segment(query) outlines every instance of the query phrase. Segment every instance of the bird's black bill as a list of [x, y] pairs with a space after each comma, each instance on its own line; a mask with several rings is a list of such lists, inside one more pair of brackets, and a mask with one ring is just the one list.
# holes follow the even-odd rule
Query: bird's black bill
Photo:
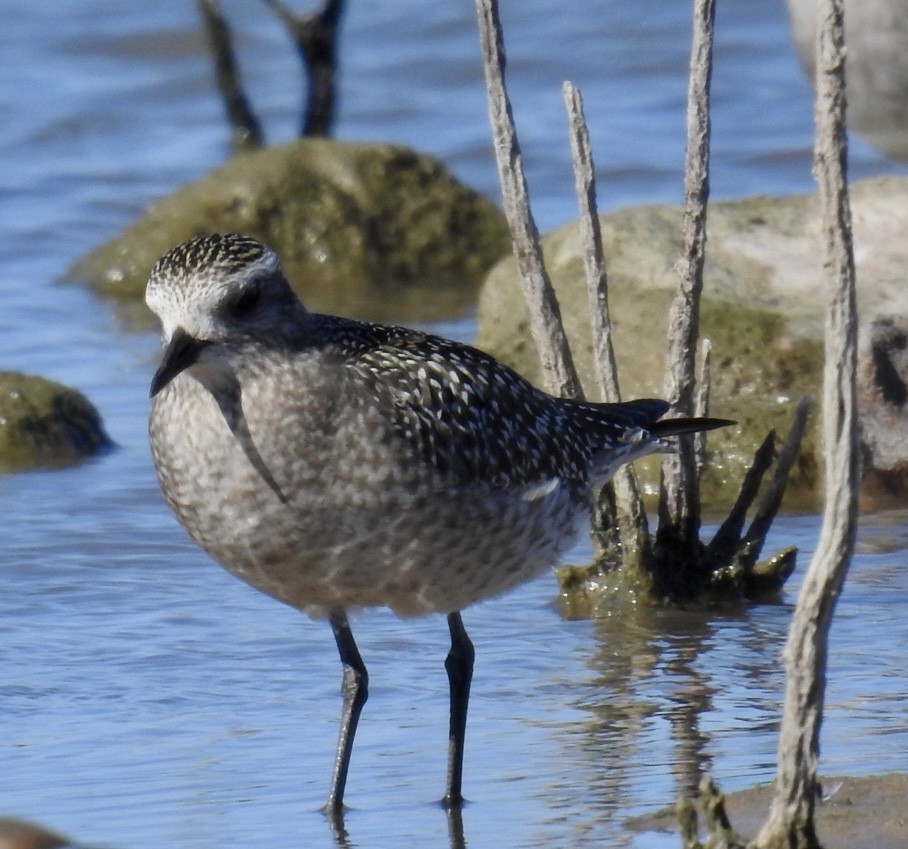
[[706, 431], [737, 424], [735, 420], [701, 417], [692, 418], [678, 418], [661, 420], [654, 423], [647, 428], [652, 435], [660, 437], [670, 436], [696, 432]]
[[161, 363], [151, 380], [150, 396], [154, 397], [172, 381], [177, 375], [197, 362], [200, 354], [209, 343], [195, 339], [180, 329], [176, 329], [164, 351]]

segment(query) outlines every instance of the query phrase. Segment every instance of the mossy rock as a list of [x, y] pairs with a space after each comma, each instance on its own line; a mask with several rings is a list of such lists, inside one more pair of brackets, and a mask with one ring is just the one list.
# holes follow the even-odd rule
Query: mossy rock
[[93, 405], [78, 391], [41, 377], [0, 370], [0, 472], [13, 472], [69, 466], [94, 455], [112, 444], [104, 430], [100, 415]]
[[278, 251], [288, 276], [310, 308], [377, 320], [429, 320], [456, 317], [472, 307], [485, 272], [510, 248], [507, 225], [498, 207], [454, 179], [437, 160], [400, 146], [346, 143], [327, 139], [300, 139], [279, 147], [241, 154], [200, 180], [151, 205], [142, 217], [118, 236], [77, 261], [66, 275], [109, 297], [140, 301], [153, 263], [172, 246], [192, 236], [212, 232], [242, 232], [266, 242]]
[[[739, 425], [709, 434], [711, 460], [702, 495], [707, 509], [728, 510], [755, 450], [771, 428], [784, 437], [790, 426], [796, 405], [804, 394], [820, 400], [826, 288], [822, 278], [818, 215], [815, 195], [786, 198], [762, 197], [710, 204], [700, 335], [712, 341], [712, 414], [738, 420]], [[609, 285], [609, 302], [623, 397], [662, 396], [669, 307], [678, 282], [676, 264], [682, 253], [682, 216], [679, 207], [654, 205], [630, 208], [601, 216]], [[908, 179], [880, 178], [855, 184], [851, 190], [860, 305], [865, 325], [875, 314], [908, 314], [908, 289], [904, 284], [904, 270], [908, 265]], [[513, 260], [507, 257], [491, 271], [480, 293], [477, 343], [537, 383], [542, 379]], [[596, 397], [587, 295], [579, 228], [572, 222], [542, 237], [543, 249], [582, 382], [589, 397]], [[822, 460], [818, 427], [809, 427], [786, 496], [787, 509], [814, 509], [820, 502]], [[658, 460], [650, 458], [639, 465], [648, 491], [656, 489]]]

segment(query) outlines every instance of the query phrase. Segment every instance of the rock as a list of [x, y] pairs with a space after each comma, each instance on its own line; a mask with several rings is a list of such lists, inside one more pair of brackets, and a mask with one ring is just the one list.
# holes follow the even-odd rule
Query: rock
[[12, 472], [61, 467], [74, 464], [112, 445], [104, 430], [99, 413], [85, 397], [77, 391], [41, 377], [0, 371], [0, 472]]
[[[743, 472], [760, 442], [772, 427], [784, 436], [790, 426], [795, 406], [803, 395], [821, 396], [825, 291], [820, 258], [818, 212], [814, 195], [785, 198], [761, 197], [710, 204], [701, 334], [712, 341], [712, 413], [738, 420], [739, 426], [710, 433], [711, 466], [705, 479], [704, 500], [707, 508], [727, 508], [738, 491]], [[681, 253], [681, 210], [659, 204], [622, 210], [601, 216], [609, 279], [610, 303], [622, 390], [625, 398], [663, 394], [668, 308], [678, 280], [674, 266]], [[862, 181], [851, 186], [859, 299], [865, 328], [879, 315], [908, 316], [908, 290], [903, 281], [908, 263], [908, 179], [889, 177]], [[505, 259], [491, 271], [480, 293], [477, 343], [538, 383], [540, 373], [513, 260]], [[573, 222], [543, 236], [544, 251], [586, 392], [596, 398], [579, 230]], [[785, 499], [786, 508], [811, 509], [819, 505], [822, 461], [818, 429], [810, 426]], [[643, 465], [651, 492], [656, 486], [655, 461]], [[908, 461], [908, 431], [899, 431], [902, 448], [902, 457]], [[908, 499], [908, 474], [896, 497]], [[869, 466], [878, 464], [873, 445], [867, 447]], [[889, 457], [881, 468], [894, 468]]]
[[64, 849], [74, 846], [68, 839], [37, 824], [10, 817], [0, 817], [0, 849]]
[[269, 149], [241, 154], [200, 180], [151, 205], [143, 216], [120, 235], [78, 260], [66, 275], [114, 298], [141, 300], [151, 265], [171, 246], [193, 235], [219, 231], [243, 232], [267, 242], [280, 253], [288, 276], [312, 309], [375, 319], [426, 320], [454, 317], [472, 307], [478, 287], [488, 268], [510, 248], [509, 235], [503, 215], [492, 203], [456, 181], [437, 160], [398, 146], [347, 143], [310, 137]]

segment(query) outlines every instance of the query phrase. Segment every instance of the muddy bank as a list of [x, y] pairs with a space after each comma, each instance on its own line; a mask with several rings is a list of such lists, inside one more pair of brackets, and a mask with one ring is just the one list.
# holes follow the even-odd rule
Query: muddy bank
[[[824, 849], [906, 849], [908, 845], [908, 810], [905, 803], [908, 798], [908, 774], [894, 773], [885, 775], [859, 778], [837, 777], [822, 779], [823, 799], [816, 807], [817, 834]], [[772, 798], [771, 784], [726, 795], [726, 808], [733, 826], [743, 839], [752, 839], [766, 818]], [[627, 822], [627, 828], [636, 833], [658, 832], [678, 835], [678, 826], [673, 806], [653, 815], [635, 818]]]

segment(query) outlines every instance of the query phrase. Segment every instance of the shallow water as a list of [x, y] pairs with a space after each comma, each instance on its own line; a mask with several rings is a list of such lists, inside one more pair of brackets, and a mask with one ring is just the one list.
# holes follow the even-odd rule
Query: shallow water
[[[129, 331], [112, 306], [58, 280], [74, 258], [131, 221], [144, 204], [223, 161], [228, 139], [192, 3], [125, 4], [108, 0], [59, 5], [52, 15], [25, 0], [0, 0], [0, 192], [0, 367], [38, 372], [78, 386], [97, 404], [119, 449], [90, 463], [64, 471], [0, 477], [0, 811], [35, 819], [82, 841], [117, 847], [335, 845], [319, 809], [327, 788], [339, 705], [339, 670], [330, 630], [252, 591], [219, 569], [188, 542], [159, 497], [146, 444], [147, 386], [158, 344], [154, 333]], [[624, 817], [666, 804], [705, 767], [729, 790], [772, 778], [782, 680], [779, 656], [801, 572], [780, 604], [714, 614], [623, 612], [594, 622], [562, 620], [551, 576], [464, 614], [478, 651], [466, 764], [465, 844], [471, 847], [675, 846], [675, 838], [630, 838], [620, 829]], [[539, 225], [547, 229], [574, 215], [560, 86], [566, 76], [583, 88], [598, 163], [602, 206], [680, 199], [688, 4], [668, 0], [592, 2], [552, 13], [552, 3], [504, 3], [511, 89]], [[398, 140], [440, 155], [461, 178], [496, 196], [472, 4], [352, 3], [345, 27], [339, 137]], [[448, 823], [435, 801], [442, 793], [446, 736], [445, 626], [441, 617], [407, 622], [377, 611], [356, 617], [353, 625], [371, 672], [372, 693], [358, 736], [348, 791], [350, 847], [449, 846]], [[906, 768], [908, 689], [904, 515], [892, 514], [869, 521], [835, 621], [822, 764], [825, 773], [871, 774]], [[720, 2], [715, 91], [713, 191], [716, 197], [810, 190], [811, 96], [789, 45], [782, 3]], [[272, 141], [291, 137], [299, 116], [296, 56], [259, 5], [230, 0], [224, 6], [241, 35], [244, 70]], [[805, 569], [819, 524], [811, 518], [780, 521], [771, 545], [799, 544]], [[857, 141], [852, 146], [852, 176], [902, 171]], [[442, 325], [443, 332], [469, 339], [473, 328], [468, 317]]]

